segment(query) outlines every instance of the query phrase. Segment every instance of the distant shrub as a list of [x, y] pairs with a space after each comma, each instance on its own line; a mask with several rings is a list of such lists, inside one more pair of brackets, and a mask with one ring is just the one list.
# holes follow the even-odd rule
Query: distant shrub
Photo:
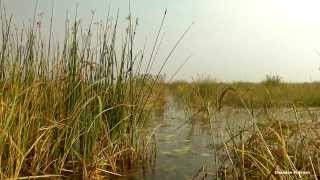
[[266, 75], [266, 79], [262, 81], [263, 84], [269, 86], [275, 86], [281, 84], [282, 80], [282, 78], [278, 75]]

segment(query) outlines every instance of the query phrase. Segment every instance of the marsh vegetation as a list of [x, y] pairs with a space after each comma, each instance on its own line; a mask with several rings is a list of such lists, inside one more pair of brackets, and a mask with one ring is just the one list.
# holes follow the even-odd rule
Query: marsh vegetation
[[[210, 125], [209, 133], [212, 138], [212, 152], [215, 165], [211, 172], [206, 170], [202, 177], [207, 177], [211, 176], [215, 178], [230, 179], [258, 179], [262, 177], [269, 179], [317, 179], [319, 173], [319, 153], [318, 149], [319, 133], [319, 121], [318, 117], [319, 113], [318, 102], [317, 98], [319, 83], [288, 83], [267, 79], [259, 83], [221, 83], [207, 79], [203, 80], [198, 80], [192, 83], [177, 82], [170, 85], [176, 95], [176, 99], [184, 104], [185, 111], [189, 112], [190, 124], [199, 123], [199, 118], [203, 121]], [[233, 116], [234, 112], [238, 112], [238, 116]], [[222, 120], [224, 122], [223, 126], [219, 125]]]
[[[125, 30], [119, 27], [118, 16], [108, 16], [103, 23], [95, 24], [91, 21], [85, 29], [77, 16], [73, 19], [67, 18], [65, 26], [65, 37], [62, 43], [53, 42], [52, 18], [48, 36], [43, 36], [43, 32], [35, 14], [31, 24], [22, 28], [15, 25], [13, 17], [8, 15], [1, 6], [0, 69], [0, 179], [28, 179], [45, 178], [56, 179], [71, 178], [94, 179], [121, 179], [132, 178], [161, 179], [165, 177], [171, 179], [196, 179], [200, 178], [219, 179], [257, 179], [263, 177], [267, 179], [317, 179], [320, 173], [319, 146], [319, 130], [320, 83], [286, 83], [278, 76], [268, 76], [259, 83], [243, 82], [226, 83], [210, 79], [199, 79], [192, 82], [175, 81], [169, 83], [162, 74], [163, 69], [189, 28], [178, 38], [171, 51], [161, 60], [161, 64], [156, 73], [151, 71], [157, 57], [158, 49], [161, 43], [159, 39], [165, 19], [166, 12], [162, 20], [149, 55], [135, 47], [137, 20], [129, 14], [126, 20], [127, 24]], [[275, 172], [307, 172], [308, 174], [279, 174]]]

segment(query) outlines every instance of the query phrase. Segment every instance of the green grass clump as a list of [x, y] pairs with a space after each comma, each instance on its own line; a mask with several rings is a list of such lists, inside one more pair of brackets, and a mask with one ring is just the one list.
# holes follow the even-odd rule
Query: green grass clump
[[282, 78], [280, 76], [276, 75], [266, 75], [266, 79], [262, 81], [263, 84], [267, 86], [275, 86], [280, 85], [282, 80], [281, 80]]

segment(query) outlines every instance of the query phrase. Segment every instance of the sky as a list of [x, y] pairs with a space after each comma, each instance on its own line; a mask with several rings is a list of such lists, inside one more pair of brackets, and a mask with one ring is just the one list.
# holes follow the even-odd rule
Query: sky
[[[178, 80], [191, 80], [200, 77], [208, 77], [223, 81], [261, 81], [267, 75], [279, 75], [286, 81], [295, 82], [320, 81], [320, 31], [320, 0], [315, 0], [131, 0], [131, 10], [134, 16], [139, 19], [138, 36], [137, 45], [142, 47], [145, 43], [151, 47], [165, 10], [168, 11], [164, 27], [164, 37], [160, 56], [165, 57], [184, 31], [194, 22], [194, 24], [181, 43], [164, 70], [168, 76], [172, 75], [187, 58], [192, 56], [175, 77]], [[84, 22], [89, 21], [92, 9], [96, 12], [95, 19], [99, 20], [104, 19], [109, 8], [114, 15], [119, 8], [121, 22], [125, 23], [125, 18], [128, 14], [128, 0], [39, 0], [39, 12], [44, 12], [44, 17], [49, 19], [53, 6], [54, 12], [54, 28], [55, 34], [62, 34], [67, 10], [73, 14], [77, 3], [79, 16]], [[2, 0], [8, 12], [13, 14], [16, 23], [29, 22], [33, 15], [36, 0]]]

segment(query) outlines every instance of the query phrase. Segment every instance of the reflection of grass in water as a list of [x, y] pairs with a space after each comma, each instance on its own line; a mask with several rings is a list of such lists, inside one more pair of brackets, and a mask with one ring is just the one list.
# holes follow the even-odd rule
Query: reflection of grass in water
[[200, 156], [205, 157], [210, 157], [212, 155], [208, 153], [201, 153]]
[[161, 151], [160, 153], [164, 155], [171, 156], [183, 156], [192, 152], [192, 147], [190, 146], [185, 146], [185, 147], [174, 149], [170, 151]]
[[182, 148], [175, 149], [171, 150], [177, 155], [183, 155], [191, 152], [192, 150], [191, 146], [186, 146]]
[[164, 168], [165, 173], [166, 172], [173, 172], [178, 168], [175, 166], [170, 166], [166, 168]]
[[162, 151], [159, 153], [170, 156], [174, 154], [173, 153], [169, 151]]

